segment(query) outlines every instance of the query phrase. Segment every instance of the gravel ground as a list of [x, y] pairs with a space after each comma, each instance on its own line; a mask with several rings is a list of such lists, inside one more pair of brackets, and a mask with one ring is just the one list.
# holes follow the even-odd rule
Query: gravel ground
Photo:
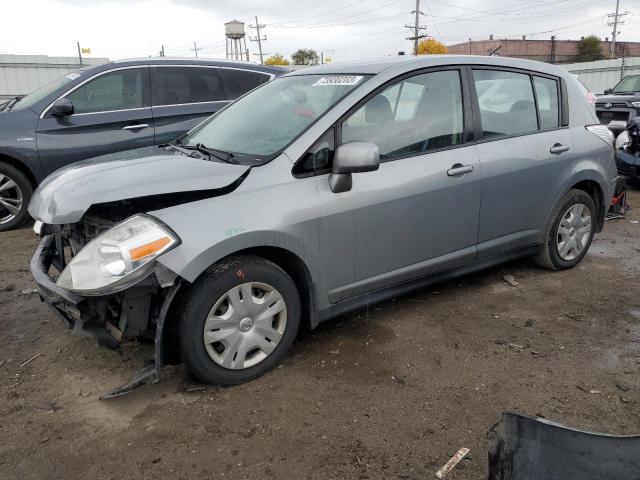
[[[508, 408], [582, 428], [621, 434], [640, 433], [640, 192], [630, 192], [631, 211], [626, 219], [608, 222], [580, 267], [556, 274], [536, 268], [529, 260], [519, 261], [389, 301], [327, 323], [310, 332], [302, 332], [284, 364], [266, 376], [245, 385], [223, 389], [200, 384], [191, 379], [183, 367], [168, 367], [161, 383], [143, 388], [129, 396], [105, 403], [97, 396], [128, 380], [152, 353], [148, 346], [126, 345], [121, 354], [97, 347], [92, 339], [72, 336], [30, 290], [34, 285], [27, 266], [37, 242], [28, 228], [0, 235], [0, 479], [82, 478], [111, 479], [239, 478], [404, 478], [429, 478], [459, 447], [471, 447], [471, 454], [449, 476], [453, 479], [487, 478], [486, 431]], [[519, 283], [513, 287], [502, 279], [507, 273]]]

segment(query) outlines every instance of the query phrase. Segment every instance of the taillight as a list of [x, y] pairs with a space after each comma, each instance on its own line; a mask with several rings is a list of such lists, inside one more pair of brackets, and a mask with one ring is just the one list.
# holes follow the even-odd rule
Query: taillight
[[592, 104], [595, 104], [596, 102], [597, 97], [596, 96], [593, 92], [589, 91], [588, 91], [586, 95], [586, 101]]
[[598, 124], [594, 125], [589, 125], [585, 127], [588, 131], [592, 133], [612, 147], [614, 146], [614, 136], [610, 129], [604, 125]]

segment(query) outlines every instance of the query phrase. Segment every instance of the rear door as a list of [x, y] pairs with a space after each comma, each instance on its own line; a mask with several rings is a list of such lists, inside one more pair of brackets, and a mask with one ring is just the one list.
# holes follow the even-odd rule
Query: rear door
[[151, 65], [151, 82], [153, 113], [157, 145], [170, 142], [189, 130], [227, 104], [231, 97], [224, 84], [219, 68], [215, 66], [175, 65]]
[[68, 98], [74, 105], [74, 114], [64, 117], [53, 117], [48, 107], [43, 112], [37, 126], [37, 142], [39, 155], [44, 169], [48, 173], [75, 161], [123, 150], [154, 145], [154, 130], [150, 104], [149, 77], [149, 67], [145, 66], [122, 67], [99, 73], [66, 93], [64, 97]]
[[573, 141], [570, 129], [563, 125], [562, 100], [560, 78], [523, 71], [493, 68], [473, 68], [471, 87], [477, 92], [477, 100], [474, 104], [477, 119], [476, 130], [483, 179], [478, 242], [478, 256], [483, 257], [541, 242], [547, 219], [555, 201], [568, 184], [572, 173]]

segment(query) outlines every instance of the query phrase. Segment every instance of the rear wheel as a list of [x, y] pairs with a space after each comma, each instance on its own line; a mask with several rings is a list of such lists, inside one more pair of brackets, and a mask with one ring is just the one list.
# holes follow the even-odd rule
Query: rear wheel
[[27, 177], [19, 170], [9, 164], [0, 163], [0, 231], [5, 231], [10, 230], [23, 224], [28, 217], [27, 207], [33, 193], [33, 188]]
[[205, 382], [220, 385], [232, 385], [242, 383], [258, 377], [276, 366], [290, 347], [297, 333], [300, 321], [300, 301], [297, 289], [292, 279], [277, 265], [263, 258], [252, 256], [238, 256], [211, 268], [189, 288], [180, 306], [178, 332], [182, 359], [192, 373]]
[[540, 253], [536, 256], [535, 261], [541, 266], [553, 270], [559, 270], [571, 268], [578, 264], [586, 254], [592, 241], [595, 230], [597, 214], [593, 200], [585, 191], [573, 189], [568, 192], [554, 209], [551, 215], [551, 222], [547, 229], [544, 245]]

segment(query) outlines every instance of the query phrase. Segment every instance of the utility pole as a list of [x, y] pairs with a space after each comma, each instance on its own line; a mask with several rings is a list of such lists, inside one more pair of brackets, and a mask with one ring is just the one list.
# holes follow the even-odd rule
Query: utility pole
[[405, 38], [408, 40], [412, 40], [414, 43], [413, 53], [417, 56], [418, 54], [418, 45], [419, 39], [427, 37], [426, 33], [421, 35], [419, 31], [426, 31], [426, 26], [419, 26], [419, 15], [426, 15], [420, 11], [420, 0], [416, 0], [416, 7], [415, 11], [410, 12], [415, 14], [415, 21], [414, 25], [404, 25], [411, 30], [412, 30], [413, 36]]
[[79, 41], [78, 40], [77, 45], [79, 61], [80, 66], [83, 66], [83, 62], [81, 49]]
[[629, 12], [619, 13], [619, 8], [620, 0], [616, 0], [616, 6], [615, 13], [608, 14], [607, 17], [614, 19], [606, 24], [613, 27], [612, 36], [612, 40], [610, 46], [610, 58], [615, 58], [615, 46], [618, 33], [618, 25], [624, 24], [624, 20], [619, 19], [629, 14]]
[[161, 49], [159, 53], [160, 57], [165, 57], [165, 54], [164, 45], [161, 45]]
[[189, 50], [194, 51], [196, 59], [197, 57], [198, 59], [198, 51], [203, 50], [203, 48], [198, 48], [195, 41], [193, 42], [194, 48]]
[[264, 64], [264, 58], [262, 50], [262, 41], [266, 41], [267, 39], [266, 35], [261, 36], [260, 31], [261, 28], [265, 28], [266, 25], [262, 24], [259, 24], [257, 16], [255, 16], [255, 25], [249, 25], [249, 29], [250, 28], [256, 29], [256, 36], [248, 38], [251, 41], [256, 41], [258, 42], [260, 61], [261, 64]]

